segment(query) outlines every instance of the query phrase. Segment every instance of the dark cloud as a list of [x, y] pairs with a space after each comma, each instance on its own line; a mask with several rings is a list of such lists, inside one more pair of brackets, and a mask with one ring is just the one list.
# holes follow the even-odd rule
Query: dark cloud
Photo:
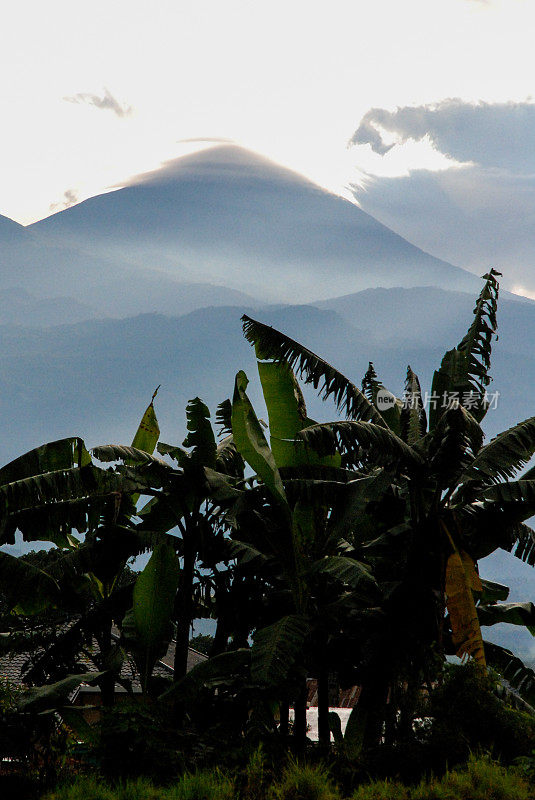
[[78, 195], [76, 191], [71, 189], [69, 189], [64, 192], [63, 198], [61, 201], [50, 204], [49, 209], [52, 212], [59, 210], [62, 210], [76, 204], [78, 201]]
[[88, 104], [100, 109], [113, 111], [119, 117], [124, 117], [129, 116], [132, 112], [132, 107], [128, 105], [120, 103], [111, 93], [107, 88], [104, 88], [104, 92], [103, 96], [89, 93], [78, 93], [72, 96], [67, 96], [63, 98], [65, 101], [76, 104]]
[[381, 108], [372, 108], [365, 114], [350, 141], [351, 145], [370, 144], [374, 151], [383, 155], [396, 145], [384, 141], [384, 135], [400, 144], [413, 140], [418, 141], [427, 136], [436, 150], [451, 158], [461, 162], [473, 162], [485, 166], [499, 168], [518, 173], [535, 172], [535, 149], [533, 145], [535, 134], [535, 103], [530, 102], [486, 103], [468, 103], [458, 99], [448, 99], [436, 104], [399, 107], [394, 111]]

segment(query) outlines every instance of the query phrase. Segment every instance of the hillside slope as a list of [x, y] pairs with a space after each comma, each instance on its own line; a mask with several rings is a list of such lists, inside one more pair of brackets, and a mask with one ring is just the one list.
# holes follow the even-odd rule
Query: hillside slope
[[319, 187], [299, 175], [240, 147], [223, 145], [172, 161], [154, 172], [138, 176], [122, 188], [92, 198], [35, 223], [29, 230], [47, 244], [75, 247], [81, 252], [148, 269], [163, 270], [177, 280], [214, 283], [247, 292], [264, 300], [306, 302], [340, 293], [378, 286], [434, 285], [471, 291], [478, 283], [472, 274], [424, 253], [351, 203]]

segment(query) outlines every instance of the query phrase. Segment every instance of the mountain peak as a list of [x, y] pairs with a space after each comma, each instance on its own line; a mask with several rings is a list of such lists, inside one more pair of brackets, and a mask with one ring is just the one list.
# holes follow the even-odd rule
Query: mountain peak
[[60, 241], [75, 243], [93, 256], [115, 259], [141, 269], [151, 268], [164, 271], [175, 280], [215, 284], [246, 292], [265, 301], [305, 302], [377, 286], [443, 285], [459, 289], [479, 289], [479, 281], [473, 275], [424, 253], [350, 202], [319, 187], [302, 176], [254, 152], [235, 145], [221, 144], [170, 161], [153, 171], [138, 175], [116, 190], [82, 202], [35, 224], [31, 229]]
[[15, 235], [19, 234], [24, 231], [24, 226], [20, 224], [8, 217], [4, 216], [0, 214], [0, 235], [8, 235], [12, 234]]
[[267, 157], [239, 145], [225, 143], [206, 148], [196, 152], [167, 161], [154, 170], [136, 175], [125, 182], [121, 187], [128, 187], [140, 185], [164, 185], [170, 182], [193, 177], [197, 180], [239, 179], [244, 178], [248, 180], [261, 179], [301, 185], [316, 186], [311, 181], [293, 170], [283, 167]]

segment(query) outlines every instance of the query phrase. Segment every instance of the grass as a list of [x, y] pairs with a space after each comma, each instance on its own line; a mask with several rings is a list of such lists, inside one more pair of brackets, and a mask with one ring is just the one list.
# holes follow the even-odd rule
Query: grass
[[268, 774], [268, 770], [265, 756], [261, 744], [250, 756], [244, 771], [243, 789], [241, 795], [241, 800], [265, 800], [267, 790]]
[[234, 782], [218, 770], [212, 771], [201, 771], [183, 776], [175, 786], [171, 787], [163, 797], [166, 800], [208, 800], [235, 800], [236, 794]]
[[531, 800], [534, 792], [525, 779], [512, 770], [506, 768], [487, 758], [479, 758], [471, 757], [466, 769], [446, 773], [441, 779], [421, 784], [411, 793], [410, 800]]
[[87, 777], [81, 777], [70, 783], [59, 786], [54, 790], [45, 795], [45, 800], [116, 800], [117, 796], [116, 792], [98, 779]]
[[417, 787], [409, 788], [398, 782], [378, 781], [360, 787], [353, 795], [351, 800], [534, 800], [534, 791], [528, 782], [512, 769], [504, 767], [487, 757], [477, 757], [471, 756], [466, 768], [447, 772], [443, 777], [422, 781]]
[[327, 768], [322, 765], [314, 765], [303, 763], [290, 759], [279, 780], [274, 783], [270, 788], [267, 795], [268, 800], [341, 800], [341, 796], [333, 783]]
[[361, 786], [352, 796], [352, 800], [409, 800], [410, 796], [408, 787], [398, 782], [388, 780], [376, 781], [372, 783]]
[[[291, 759], [278, 779], [267, 786], [263, 755], [259, 749], [251, 758], [246, 771], [243, 791], [239, 792], [233, 780], [219, 770], [206, 770], [184, 775], [172, 785], [165, 788], [155, 786], [147, 779], [139, 779], [112, 786], [92, 777], [81, 777], [46, 794], [43, 800], [343, 800], [326, 766], [301, 763]], [[533, 786], [515, 770], [503, 766], [489, 758], [472, 756], [465, 768], [450, 771], [441, 777], [423, 781], [415, 787], [408, 787], [397, 781], [377, 781], [362, 785], [351, 795], [351, 800], [533, 800], [535, 793]]]

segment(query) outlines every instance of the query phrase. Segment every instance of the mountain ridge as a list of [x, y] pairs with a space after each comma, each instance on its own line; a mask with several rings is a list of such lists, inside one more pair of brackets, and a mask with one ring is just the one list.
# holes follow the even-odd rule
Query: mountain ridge
[[168, 162], [159, 169], [132, 178], [126, 185], [69, 207], [26, 228], [46, 242], [75, 244], [80, 248], [90, 248], [98, 256], [119, 257], [133, 266], [155, 268], [181, 280], [222, 284], [272, 302], [299, 300], [304, 302], [377, 285], [445, 284], [472, 292], [477, 285], [477, 276], [423, 252], [349, 201], [317, 186], [307, 179], [258, 155], [234, 146], [222, 145]]

